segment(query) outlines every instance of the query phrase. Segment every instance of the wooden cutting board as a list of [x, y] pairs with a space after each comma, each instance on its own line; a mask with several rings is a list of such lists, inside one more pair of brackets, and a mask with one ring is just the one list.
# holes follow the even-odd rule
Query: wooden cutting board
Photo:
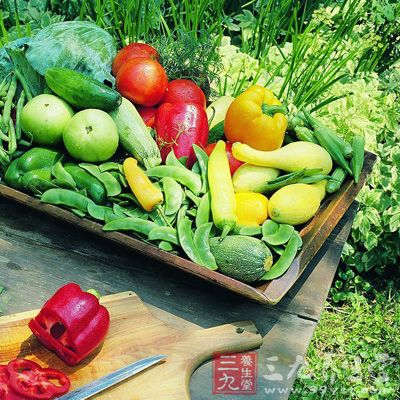
[[152, 367], [127, 381], [111, 388], [94, 398], [112, 400], [181, 400], [190, 399], [189, 390], [189, 382], [192, 373], [202, 362], [210, 358], [214, 352], [238, 352], [245, 351], [258, 347], [262, 344], [262, 339], [254, 325], [250, 322], [223, 325], [205, 330], [187, 322], [180, 323], [178, 328], [176, 323], [167, 322], [177, 317], [162, 311], [157, 311], [157, 315], [164, 314], [162, 319], [155, 317], [148, 307], [132, 291], [104, 297], [101, 302], [108, 308], [111, 316], [110, 330], [104, 343], [94, 354], [77, 366], [68, 368], [57, 356], [40, 345], [27, 326], [28, 321], [37, 314], [37, 310], [4, 317], [0, 317], [0, 364], [4, 364], [17, 357], [30, 359], [42, 365], [62, 370], [71, 378], [72, 390], [137, 360], [153, 355], [164, 354], [168, 357], [165, 363]]

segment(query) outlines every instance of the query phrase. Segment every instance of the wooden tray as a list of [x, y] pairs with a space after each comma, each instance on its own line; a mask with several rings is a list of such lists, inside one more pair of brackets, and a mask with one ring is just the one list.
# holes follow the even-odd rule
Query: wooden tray
[[147, 256], [151, 258], [194, 275], [230, 290], [255, 301], [266, 304], [276, 304], [290, 289], [329, 236], [346, 211], [352, 203], [371, 172], [376, 158], [375, 154], [366, 151], [364, 165], [359, 182], [356, 186], [350, 178], [342, 185], [339, 191], [329, 196], [325, 199], [316, 215], [300, 232], [303, 239], [303, 247], [289, 269], [282, 277], [258, 286], [253, 286], [246, 284], [215, 271], [211, 271], [180, 256], [163, 251], [154, 246], [148, 244], [126, 234], [118, 232], [104, 232], [100, 223], [84, 218], [80, 218], [69, 211], [56, 206], [41, 203], [38, 199], [4, 185], [0, 184], [0, 196], [10, 199], [18, 203], [26, 205], [56, 218], [74, 225]]
[[0, 317], [0, 364], [4, 364], [17, 357], [30, 359], [44, 366], [48, 366], [64, 371], [70, 378], [73, 390], [139, 359], [158, 354], [164, 354], [168, 357], [165, 362], [149, 369], [138, 375], [94, 397], [98, 400], [153, 400], [159, 398], [165, 400], [190, 400], [189, 385], [191, 375], [196, 368], [215, 353], [230, 353], [247, 351], [261, 346], [262, 338], [254, 325], [250, 322], [243, 322], [204, 329], [174, 316], [164, 311], [157, 309], [150, 310], [134, 292], [126, 292], [104, 297], [100, 300], [108, 309], [111, 317], [110, 330], [103, 345], [83, 362], [74, 367], [68, 367], [52, 352], [43, 347], [32, 334], [27, 325], [30, 319], [38, 314], [38, 310], [8, 316]]

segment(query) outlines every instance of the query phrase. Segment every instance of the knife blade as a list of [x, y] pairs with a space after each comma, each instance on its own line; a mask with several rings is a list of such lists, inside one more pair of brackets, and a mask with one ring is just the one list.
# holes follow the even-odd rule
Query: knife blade
[[123, 381], [154, 365], [159, 363], [165, 359], [166, 355], [156, 355], [135, 362], [89, 383], [69, 393], [57, 398], [59, 400], [85, 400], [109, 388], [114, 385]]

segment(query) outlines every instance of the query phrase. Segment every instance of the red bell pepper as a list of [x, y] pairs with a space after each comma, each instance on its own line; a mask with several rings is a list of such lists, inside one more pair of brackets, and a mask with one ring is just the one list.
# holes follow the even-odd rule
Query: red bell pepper
[[188, 157], [187, 166], [192, 167], [196, 160], [196, 157], [193, 148], [193, 143], [203, 148], [206, 146], [208, 139], [208, 122], [206, 113], [203, 107], [199, 104], [177, 103], [163, 103], [156, 112], [155, 125], [157, 143], [159, 147], [163, 161], [164, 161], [171, 150], [173, 150], [177, 158]]
[[69, 365], [76, 365], [100, 345], [103, 341], [108, 331], [110, 322], [110, 318], [108, 310], [103, 306], [99, 304], [99, 300], [93, 294], [82, 291], [78, 284], [73, 283], [69, 283], [58, 290], [45, 304], [37, 316], [29, 322], [29, 327], [41, 343], [50, 350], [55, 351], [60, 358]]

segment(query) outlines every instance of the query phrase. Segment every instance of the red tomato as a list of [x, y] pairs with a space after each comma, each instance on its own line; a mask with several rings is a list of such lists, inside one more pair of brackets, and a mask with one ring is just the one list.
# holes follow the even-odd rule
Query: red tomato
[[140, 115], [145, 123], [147, 127], [153, 128], [155, 123], [155, 116], [157, 109], [156, 107], [155, 107], [136, 106], [137, 110]]
[[68, 392], [70, 385], [70, 380], [65, 374], [57, 370], [49, 368], [43, 368], [35, 362], [23, 359], [15, 359], [8, 364], [7, 369], [9, 376], [9, 384], [14, 391], [24, 396], [35, 399], [49, 400], [56, 396], [58, 397]]
[[153, 106], [160, 102], [164, 96], [168, 83], [168, 79], [165, 70], [158, 62], [151, 59], [141, 58], [136, 58], [128, 61], [120, 68], [116, 78], [116, 86], [121, 95], [127, 98], [134, 103], [145, 106]]
[[175, 103], [179, 102], [200, 104], [204, 109], [206, 105], [206, 98], [201, 88], [192, 81], [185, 79], [178, 79], [169, 82], [167, 88], [165, 96], [162, 101], [162, 103]]
[[150, 58], [156, 61], [160, 62], [160, 56], [156, 49], [149, 45], [144, 43], [132, 43], [122, 48], [120, 51], [119, 51], [114, 59], [112, 66], [112, 72], [115, 77], [119, 70], [124, 63], [129, 60], [135, 58]]
[[[236, 170], [243, 164], [243, 162], [236, 159], [234, 157], [232, 153], [232, 143], [228, 142], [226, 142], [226, 151], [229, 163], [229, 164], [231, 175], [233, 175]], [[210, 155], [217, 143], [211, 143], [206, 146], [205, 150], [208, 155]]]

